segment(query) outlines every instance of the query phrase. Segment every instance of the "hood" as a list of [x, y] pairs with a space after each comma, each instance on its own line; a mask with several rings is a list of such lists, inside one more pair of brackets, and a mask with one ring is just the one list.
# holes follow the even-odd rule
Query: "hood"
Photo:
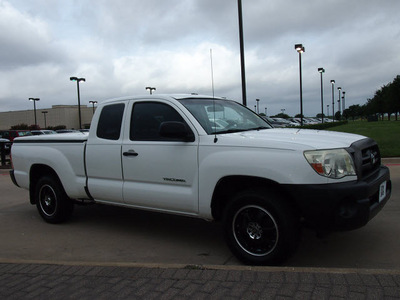
[[346, 148], [356, 141], [366, 138], [366, 137], [360, 135], [329, 131], [304, 129], [275, 128], [256, 131], [249, 131], [227, 134], [218, 135], [218, 139], [222, 143], [233, 146], [248, 146], [274, 148], [297, 150], [326, 149], [339, 148]]

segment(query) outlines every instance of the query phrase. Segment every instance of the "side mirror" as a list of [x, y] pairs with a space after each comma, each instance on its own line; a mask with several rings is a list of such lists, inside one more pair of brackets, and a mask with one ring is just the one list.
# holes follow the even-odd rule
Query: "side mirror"
[[182, 141], [187, 142], [191, 142], [195, 141], [195, 139], [194, 135], [191, 130], [187, 127], [187, 125], [182, 122], [172, 121], [168, 121], [166, 122], [162, 122], [159, 129], [159, 134], [161, 137], [168, 138], [168, 139]]

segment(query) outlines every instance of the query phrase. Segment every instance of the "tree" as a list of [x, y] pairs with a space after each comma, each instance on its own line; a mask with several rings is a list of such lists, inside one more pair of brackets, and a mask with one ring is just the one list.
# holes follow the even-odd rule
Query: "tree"
[[392, 83], [390, 84], [388, 94], [388, 101], [387, 105], [388, 109], [389, 119], [390, 121], [390, 114], [395, 114], [395, 119], [398, 120], [398, 114], [400, 111], [400, 75], [397, 75], [394, 79]]
[[41, 129], [40, 126], [33, 124], [34, 125], [30, 125], [28, 129], [31, 130], [40, 130]]
[[353, 120], [354, 120], [357, 118], [362, 116], [363, 114], [362, 109], [360, 105], [353, 105], [348, 108], [344, 110], [343, 115], [343, 116], [346, 120], [350, 118]]
[[383, 86], [378, 90], [376, 91], [374, 96], [372, 99], [368, 99], [365, 108], [365, 114], [368, 116], [379, 114], [382, 120], [385, 114], [387, 114], [389, 121], [392, 114], [395, 114], [395, 119], [398, 120], [398, 115], [400, 111], [400, 75], [397, 75], [393, 80], [393, 81]]
[[282, 113], [280, 113], [272, 117], [283, 118], [285, 119], [290, 118], [290, 116], [286, 114]]
[[16, 124], [18, 125], [11, 126], [11, 130], [28, 130], [29, 128], [30, 127], [26, 124], [22, 123], [20, 124]]

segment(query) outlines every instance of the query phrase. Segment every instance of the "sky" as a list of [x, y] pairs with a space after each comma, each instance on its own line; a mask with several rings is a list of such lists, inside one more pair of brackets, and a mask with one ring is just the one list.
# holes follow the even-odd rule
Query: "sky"
[[[88, 101], [102, 101], [116, 97], [147, 94], [146, 86], [156, 87], [154, 94], [196, 93], [226, 97], [242, 103], [238, 11], [237, 0], [78, 0], [0, 0], [0, 112], [33, 109], [33, 104], [28, 98], [41, 98], [36, 104], [38, 109], [49, 108], [53, 105], [77, 105], [76, 83], [69, 80], [70, 76], [83, 77], [86, 81], [80, 83], [81, 105], [90, 105]], [[286, 0], [242, 0], [246, 74], [247, 106], [252, 109], [259, 98], [259, 111], [273, 116], [283, 111], [291, 117], [300, 113], [299, 55], [294, 48], [295, 44], [303, 44], [305, 51], [301, 56], [302, 68], [303, 110], [305, 116], [314, 116], [321, 112], [321, 76], [317, 68], [324, 67], [323, 81], [324, 113], [332, 115], [332, 86], [329, 80], [335, 80], [334, 90], [335, 110], [339, 96], [338, 86], [345, 92], [346, 106], [366, 103], [376, 91], [400, 74], [400, 0], [310, 0], [306, 1]]]

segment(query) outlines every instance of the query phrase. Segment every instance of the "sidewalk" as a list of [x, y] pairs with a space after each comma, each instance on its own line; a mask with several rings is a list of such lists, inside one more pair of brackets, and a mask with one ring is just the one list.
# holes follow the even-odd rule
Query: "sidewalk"
[[0, 263], [0, 299], [293, 299], [400, 299], [400, 271], [358, 270], [334, 269], [302, 269], [262, 267], [233, 267], [211, 266], [207, 267], [191, 266], [132, 266], [82, 265], [22, 264]]

